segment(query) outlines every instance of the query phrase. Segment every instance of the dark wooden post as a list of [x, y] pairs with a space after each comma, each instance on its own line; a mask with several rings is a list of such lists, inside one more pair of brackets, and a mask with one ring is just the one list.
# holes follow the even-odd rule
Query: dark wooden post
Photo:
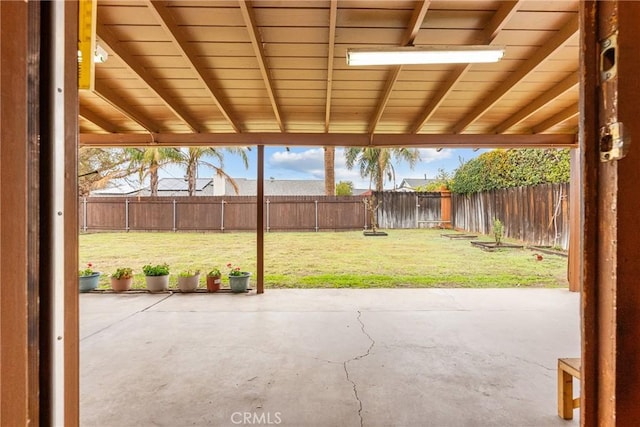
[[[640, 417], [640, 298], [639, 278], [640, 274], [640, 240], [637, 236], [640, 225], [638, 214], [640, 209], [640, 148], [637, 143], [640, 139], [640, 123], [636, 120], [640, 113], [640, 82], [637, 29], [637, 24], [640, 17], [640, 2], [619, 1], [597, 2], [581, 2], [582, 28], [582, 70], [581, 129], [585, 182], [583, 186], [584, 202], [584, 252], [582, 306], [583, 318], [582, 331], [583, 345], [581, 418], [583, 425], [596, 426], [635, 425]], [[624, 135], [629, 135], [633, 142], [625, 158], [600, 161], [601, 155], [612, 146], [607, 140], [600, 137], [599, 130], [617, 122], [623, 123]], [[618, 72], [600, 74], [601, 63], [605, 71], [616, 65]], [[617, 32], [617, 45], [604, 43]], [[601, 57], [600, 50], [606, 50], [608, 45], [614, 48]]]
[[264, 225], [265, 221], [264, 214], [264, 145], [258, 145], [257, 166], [257, 195], [256, 199], [257, 211], [257, 222], [256, 226], [257, 240], [257, 257], [256, 270], [257, 293], [260, 294], [264, 293]]

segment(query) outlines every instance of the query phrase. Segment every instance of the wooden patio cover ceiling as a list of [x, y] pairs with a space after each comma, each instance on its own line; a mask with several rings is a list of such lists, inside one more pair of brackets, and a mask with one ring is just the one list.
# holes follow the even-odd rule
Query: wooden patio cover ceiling
[[[99, 146], [159, 144], [176, 145], [263, 145], [418, 146], [568, 146], [574, 144], [578, 125], [579, 43], [578, 1], [506, 1], [484, 0], [460, 1], [335, 1], [122, 1], [98, 0], [97, 41], [109, 54], [108, 62], [96, 65], [95, 89], [79, 93], [80, 144]], [[344, 56], [348, 47], [374, 47], [487, 44], [506, 46], [505, 56], [498, 64], [348, 67]]]

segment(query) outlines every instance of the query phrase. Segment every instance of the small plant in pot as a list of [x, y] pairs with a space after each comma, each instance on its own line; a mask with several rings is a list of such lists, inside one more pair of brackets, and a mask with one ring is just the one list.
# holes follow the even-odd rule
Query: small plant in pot
[[150, 292], [162, 292], [168, 290], [169, 278], [169, 268], [168, 264], [164, 263], [163, 264], [153, 265], [147, 265], [143, 266], [143, 272], [145, 275], [145, 277], [147, 288]]
[[79, 291], [84, 293], [85, 292], [89, 292], [97, 288], [99, 279], [101, 273], [93, 270], [93, 264], [89, 262], [86, 268], [78, 272], [79, 280]]
[[121, 268], [117, 268], [115, 272], [110, 275], [112, 290], [116, 292], [121, 292], [130, 290], [132, 285], [133, 279], [133, 269], [126, 267]]
[[214, 268], [207, 273], [207, 288], [208, 292], [216, 292], [220, 289], [221, 279], [221, 272], [218, 268]]
[[178, 275], [178, 287], [181, 292], [194, 292], [197, 288], [199, 284], [200, 272], [199, 270], [182, 270]]
[[228, 275], [231, 291], [235, 293], [239, 293], [246, 292], [248, 288], [249, 284], [250, 278], [251, 273], [247, 272], [241, 270], [239, 266], [234, 266], [230, 263], [228, 263], [227, 266], [230, 270]]

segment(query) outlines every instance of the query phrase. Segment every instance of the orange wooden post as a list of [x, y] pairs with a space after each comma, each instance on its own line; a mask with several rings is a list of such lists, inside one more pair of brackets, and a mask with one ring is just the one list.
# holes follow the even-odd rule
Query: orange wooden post
[[451, 217], [451, 192], [443, 186], [440, 191], [441, 199], [441, 221], [442, 219], [441, 227], [446, 228], [452, 228]]
[[579, 149], [572, 149], [570, 164], [571, 170], [569, 192], [569, 235], [568, 258], [567, 277], [569, 284], [569, 290], [573, 292], [579, 292], [581, 289], [581, 282], [580, 271], [582, 259], [581, 242], [582, 225], [581, 216], [581, 194], [580, 194], [582, 183], [580, 163], [581, 158]]

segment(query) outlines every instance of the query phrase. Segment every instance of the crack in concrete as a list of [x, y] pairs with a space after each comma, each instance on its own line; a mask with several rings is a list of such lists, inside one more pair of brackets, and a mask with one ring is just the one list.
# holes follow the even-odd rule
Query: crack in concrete
[[172, 291], [166, 297], [161, 299], [154, 303], [130, 314], [122, 318], [118, 319], [104, 327], [80, 339], [81, 342], [98, 334], [114, 326], [115, 325], [146, 311], [156, 305], [164, 301], [173, 295]]
[[343, 366], [347, 380], [352, 384], [354, 395], [358, 403], [358, 416], [360, 420], [360, 426], [363, 427], [364, 425], [362, 414], [363, 407], [362, 402], [359, 396], [358, 392], [357, 385], [351, 378], [349, 374], [348, 367], [348, 363], [362, 359], [370, 355], [370, 353], [375, 344], [375, 340], [369, 335], [365, 329], [365, 326], [361, 319], [362, 312], [358, 310], [357, 320], [360, 324], [362, 333], [370, 340], [370, 344], [366, 352], [347, 360], [343, 362]]

